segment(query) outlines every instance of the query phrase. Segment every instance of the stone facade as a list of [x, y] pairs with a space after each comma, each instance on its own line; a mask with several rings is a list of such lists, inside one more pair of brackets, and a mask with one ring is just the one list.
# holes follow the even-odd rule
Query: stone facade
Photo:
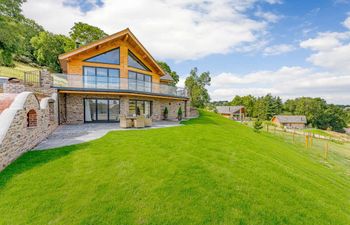
[[[0, 130], [0, 171], [23, 153], [31, 149], [48, 136], [57, 126], [57, 108], [55, 99], [57, 95], [55, 94], [51, 97], [43, 98], [40, 103], [40, 105], [34, 94], [30, 92], [23, 92], [18, 94], [10, 106], [0, 114], [0, 119], [1, 123]], [[54, 115], [50, 114], [54, 113]]]
[[110, 95], [100, 95], [78, 94], [59, 94], [59, 105], [60, 123], [67, 124], [79, 124], [84, 123], [84, 98], [110, 99], [120, 99], [120, 114], [125, 115], [129, 114], [129, 100], [145, 100], [152, 101], [152, 119], [156, 120], [160, 120], [164, 119], [163, 113], [166, 106], [168, 109], [168, 119], [173, 120], [177, 120], [177, 113], [180, 106], [183, 112], [183, 117], [185, 117], [185, 106], [187, 111], [189, 103], [187, 103], [183, 100], [172, 100], [164, 99], [153, 97], [142, 97]]

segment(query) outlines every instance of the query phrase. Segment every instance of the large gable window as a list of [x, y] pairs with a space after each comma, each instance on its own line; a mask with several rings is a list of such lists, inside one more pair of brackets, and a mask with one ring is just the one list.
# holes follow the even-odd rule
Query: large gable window
[[143, 70], [150, 71], [151, 71], [147, 66], [143, 64], [141, 60], [139, 60], [129, 49], [128, 54], [128, 66], [131, 67]]
[[119, 65], [120, 63], [120, 50], [121, 49], [117, 48], [104, 53], [98, 55], [85, 60], [87, 62], [103, 63], [108, 64], [115, 64]]

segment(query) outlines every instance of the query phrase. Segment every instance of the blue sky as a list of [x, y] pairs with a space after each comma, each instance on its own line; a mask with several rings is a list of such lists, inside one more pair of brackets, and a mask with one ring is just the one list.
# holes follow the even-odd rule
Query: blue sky
[[212, 84], [208, 89], [213, 100], [230, 100], [236, 95], [252, 94], [257, 96], [269, 93], [280, 96], [284, 99], [306, 96], [315, 97], [320, 96], [333, 103], [350, 104], [350, 35], [350, 0], [180, 0], [141, 0], [128, 2], [119, 0], [49, 0], [43, 1], [29, 0], [22, 6], [25, 15], [35, 20], [51, 32], [67, 34], [74, 22], [82, 21], [101, 28], [110, 34], [129, 27], [155, 58], [165, 61], [181, 76], [181, 86], [192, 67], [198, 67], [199, 71], [210, 71], [212, 76]]

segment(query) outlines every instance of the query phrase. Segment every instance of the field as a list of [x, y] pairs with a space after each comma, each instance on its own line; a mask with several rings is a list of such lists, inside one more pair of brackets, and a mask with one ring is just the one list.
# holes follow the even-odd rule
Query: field
[[264, 132], [257, 133], [247, 126], [237, 123], [208, 112], [201, 112], [200, 118], [184, 122], [185, 126], [160, 129], [112, 132], [100, 139], [87, 143], [50, 150], [26, 153], [0, 174], [0, 224], [145, 224], [298, 224], [350, 224], [350, 145], [330, 142], [329, 156], [324, 160], [322, 142], [306, 149], [302, 140], [292, 140], [291, 136]]

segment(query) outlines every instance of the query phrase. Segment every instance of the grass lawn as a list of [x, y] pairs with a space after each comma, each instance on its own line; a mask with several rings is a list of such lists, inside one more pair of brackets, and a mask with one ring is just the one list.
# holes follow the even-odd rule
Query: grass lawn
[[23, 79], [23, 76], [24, 72], [34, 71], [39, 70], [39, 68], [33, 67], [27, 64], [22, 63], [18, 62], [15, 62], [15, 67], [10, 67], [0, 66], [0, 77], [16, 77], [20, 79]]
[[322, 130], [314, 128], [309, 128], [311, 129], [305, 129], [303, 130], [304, 132], [309, 133], [321, 135], [327, 137], [332, 137], [332, 135], [328, 133], [327, 132], [327, 131]]
[[264, 132], [256, 133], [250, 128], [208, 112], [201, 112], [201, 118], [185, 122], [186, 126], [160, 129], [112, 132], [100, 139], [87, 143], [45, 151], [26, 153], [10, 166], [0, 173], [0, 224], [142, 224], [294, 224], [350, 224], [350, 176], [343, 166], [335, 167], [338, 158], [330, 157], [329, 162], [325, 162], [312, 151], [286, 141], [281, 137]]

